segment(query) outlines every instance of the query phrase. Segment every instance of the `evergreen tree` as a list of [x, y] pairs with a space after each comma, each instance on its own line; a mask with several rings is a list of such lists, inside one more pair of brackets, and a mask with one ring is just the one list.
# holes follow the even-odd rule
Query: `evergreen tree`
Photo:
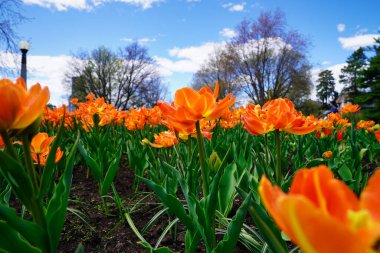
[[364, 48], [361, 47], [355, 51], [351, 56], [349, 56], [346, 62], [347, 64], [341, 71], [342, 74], [339, 77], [341, 83], [345, 84], [344, 88], [341, 93], [346, 93], [350, 102], [354, 103], [354, 98], [360, 94], [359, 87], [359, 81], [361, 77], [361, 72], [365, 67], [367, 62], [367, 58], [364, 51]]
[[375, 53], [369, 60], [368, 67], [360, 72], [362, 76], [359, 80], [359, 87], [365, 89], [364, 93], [356, 98], [355, 101], [362, 106], [362, 110], [366, 117], [374, 120], [379, 121], [380, 119], [380, 39], [376, 39], [376, 44], [370, 49]]
[[324, 70], [319, 73], [319, 78], [316, 83], [318, 83], [316, 87], [317, 91], [317, 96], [320, 100], [322, 102], [326, 104], [328, 103], [329, 97], [334, 96], [335, 88], [335, 80], [333, 76], [333, 74], [331, 70]]

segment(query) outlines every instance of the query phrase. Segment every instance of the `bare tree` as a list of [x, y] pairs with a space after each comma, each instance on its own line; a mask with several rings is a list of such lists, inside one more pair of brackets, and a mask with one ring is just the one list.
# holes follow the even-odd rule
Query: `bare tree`
[[66, 75], [66, 83], [72, 85], [72, 97], [76, 97], [83, 101], [86, 94], [92, 93], [99, 97], [104, 97], [106, 102], [112, 104], [119, 109], [125, 110], [132, 106], [138, 106], [145, 105], [150, 106], [156, 103], [166, 91], [162, 84], [161, 79], [154, 61], [148, 54], [147, 49], [134, 42], [128, 46], [119, 50], [118, 54], [114, 53], [110, 50], [104, 47], [100, 47], [90, 52], [81, 52], [75, 55], [70, 65], [70, 69]]
[[104, 97], [107, 103], [112, 103], [112, 93], [115, 86], [116, 86], [115, 81], [121, 62], [113, 52], [104, 47], [100, 47], [89, 52], [84, 51], [80, 52], [74, 56], [72, 61], [70, 64], [70, 68], [69, 73], [67, 73], [68, 80], [73, 84], [72, 91], [73, 95], [81, 100], [83, 100], [86, 94], [92, 93], [99, 97]]
[[154, 61], [148, 54], [148, 50], [144, 47], [140, 46], [136, 41], [125, 48], [120, 50], [119, 56], [122, 62], [122, 66], [120, 71], [117, 77], [117, 85], [116, 92], [115, 105], [119, 108], [124, 110], [131, 106], [131, 100], [134, 95], [137, 95], [140, 88], [145, 88], [149, 87], [149, 84], [159, 82], [160, 78]]
[[234, 58], [239, 60], [235, 62], [235, 69], [241, 83], [242, 87], [249, 97], [257, 104], [264, 104], [267, 100], [281, 97], [285, 97], [294, 92], [295, 88], [310, 91], [310, 66], [306, 57], [308, 41], [296, 31], [288, 31], [284, 15], [280, 10], [273, 12], [270, 11], [261, 13], [257, 21], [252, 21], [244, 20], [237, 28], [237, 35], [229, 44], [230, 49], [234, 51]]
[[147, 107], [154, 107], [160, 99], [161, 100], [167, 100], [168, 94], [168, 90], [167, 86], [163, 84], [161, 78], [158, 76], [150, 79], [150, 82], [148, 82], [141, 86], [136, 93], [136, 94], [133, 98], [131, 104], [135, 107], [140, 107], [144, 105]]
[[229, 92], [235, 95], [238, 95], [241, 89], [240, 88], [235, 71], [235, 62], [239, 60], [235, 58], [233, 53], [231, 53], [228, 47], [223, 48], [218, 48], [211, 54], [207, 60], [201, 67], [193, 76], [192, 85], [193, 88], [198, 89], [204, 86], [208, 86], [212, 88], [215, 86], [216, 81], [218, 81], [220, 89], [219, 94], [220, 97], [225, 97]]
[[[10, 57], [5, 57], [7, 56], [0, 57], [0, 72], [4, 73], [8, 73], [7, 70], [10, 66], [11, 63], [6, 59], [12, 58], [10, 53], [17, 52], [17, 42], [19, 38], [15, 29], [21, 23], [28, 20], [25, 16], [21, 14], [21, 10], [22, 0], [0, 0], [0, 53], [8, 53]], [[16, 58], [12, 60], [16, 63]]]

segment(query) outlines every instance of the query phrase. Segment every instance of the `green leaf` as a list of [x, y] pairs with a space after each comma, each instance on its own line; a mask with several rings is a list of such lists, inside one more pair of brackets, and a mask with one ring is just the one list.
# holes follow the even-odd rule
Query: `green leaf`
[[46, 217], [48, 225], [48, 231], [50, 239], [51, 245], [51, 250], [56, 251], [60, 236], [65, 220], [66, 216], [68, 199], [70, 191], [72, 175], [74, 163], [75, 153], [77, 149], [79, 141], [79, 132], [77, 138], [73, 146], [66, 162], [65, 171], [62, 175], [56, 187], [55, 187], [53, 195], [49, 202], [46, 213]]
[[76, 253], [85, 253], [84, 248], [84, 246], [80, 243], [77, 248], [75, 252]]
[[64, 129], [65, 113], [66, 113], [64, 110], [64, 114], [62, 118], [61, 124], [58, 131], [56, 136], [52, 144], [51, 149], [48, 156], [45, 167], [44, 167], [40, 185], [39, 199], [42, 200], [43, 197], [49, 185], [52, 181], [52, 178], [54, 173], [55, 159], [56, 151], [61, 140]]
[[[287, 253], [288, 251], [287, 247], [285, 243], [282, 239], [280, 231], [262, 207], [253, 201], [253, 198], [251, 198], [249, 203], [248, 210], [254, 222], [259, 230], [263, 236], [266, 242], [273, 252], [280, 253]], [[245, 199], [247, 198], [248, 195], [249, 194], [238, 188], [237, 189], [240, 195]]]
[[140, 179], [147, 184], [155, 193], [160, 199], [165, 206], [169, 208], [170, 212], [175, 214], [186, 227], [187, 229], [194, 230], [194, 225], [192, 221], [187, 215], [183, 205], [180, 200], [179, 200], [175, 197], [172, 195], [167, 193], [164, 188], [158, 185], [150, 180], [143, 178]]
[[369, 149], [364, 149], [364, 148], [360, 150], [359, 155], [360, 160], [362, 160], [364, 156], [368, 150]]
[[41, 253], [42, 251], [34, 247], [21, 237], [19, 233], [18, 233], [6, 223], [2, 221], [0, 221], [0, 251], [4, 252], [31, 253]]
[[90, 169], [93, 175], [98, 182], [100, 182], [101, 181], [103, 177], [101, 171], [100, 165], [91, 157], [89, 155], [85, 149], [84, 149], [83, 145], [79, 144], [78, 147], [79, 150], [85, 161], [87, 165]]
[[6, 180], [11, 185], [17, 196], [29, 211], [32, 209], [33, 189], [29, 178], [26, 173], [26, 169], [16, 160], [5, 152], [0, 151], [0, 168], [1, 172]]
[[199, 232], [197, 231], [195, 231], [195, 233], [188, 230], [187, 229], [185, 236], [185, 252], [188, 253], [193, 253], [195, 252], [201, 238], [201, 236]]
[[350, 170], [346, 164], [344, 164], [339, 168], [338, 172], [340, 176], [343, 180], [344, 182], [348, 182], [352, 180], [352, 174]]
[[305, 166], [307, 168], [309, 168], [317, 166], [324, 163], [325, 161], [325, 159], [321, 158], [316, 158], [314, 159], [309, 161]]
[[120, 150], [113, 161], [111, 163], [108, 169], [104, 178], [101, 183], [101, 187], [100, 191], [102, 196], [106, 195], [120, 167], [119, 168], [119, 164], [121, 156], [121, 150]]
[[227, 232], [224, 236], [222, 241], [220, 241], [216, 248], [212, 251], [215, 253], [232, 253], [236, 245], [239, 238], [240, 232], [244, 222], [247, 212], [248, 205], [251, 199], [251, 195], [248, 195], [246, 199], [244, 201], [241, 206], [237, 211], [235, 215], [232, 219], [227, 228]]
[[47, 252], [50, 250], [46, 247], [49, 245], [49, 240], [48, 236], [41, 226], [35, 223], [25, 220], [24, 220], [17, 216], [16, 212], [12, 209], [1, 204], [0, 205], [0, 219], [6, 221], [7, 225], [22, 235], [29, 243], [35, 247], [39, 248], [43, 252]]
[[163, 247], [156, 249], [155, 249], [147, 242], [138, 242], [138, 244], [139, 244], [145, 248], [149, 253], [174, 253], [176, 252], [172, 251], [167, 247]]
[[223, 216], [227, 216], [231, 209], [234, 201], [234, 196], [236, 192], [235, 186], [237, 185], [237, 181], [235, 177], [235, 174], [237, 170], [237, 167], [235, 163], [231, 164], [226, 168], [224, 173], [220, 180], [219, 186], [218, 201], [218, 202], [220, 206], [220, 211], [225, 215]]

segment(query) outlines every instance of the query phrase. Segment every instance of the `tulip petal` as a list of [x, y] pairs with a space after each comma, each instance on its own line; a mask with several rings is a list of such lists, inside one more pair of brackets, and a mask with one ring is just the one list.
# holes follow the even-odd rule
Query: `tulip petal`
[[343, 222], [347, 220], [347, 210], [358, 210], [359, 206], [359, 202], [354, 193], [342, 182], [334, 178], [333, 174], [329, 168], [323, 165], [310, 169], [304, 169], [297, 171], [292, 183], [289, 193], [291, 195], [303, 195], [316, 205], [318, 208], [340, 220]]
[[365, 242], [352, 231], [343, 223], [319, 209], [310, 201], [303, 196], [287, 196], [278, 199], [277, 203], [278, 216], [286, 225], [291, 232], [288, 236], [306, 253], [333, 253], [340, 252], [351, 253], [366, 252], [362, 250], [367, 248]]
[[372, 216], [376, 221], [380, 222], [380, 169], [377, 169], [377, 170], [370, 178], [366, 187], [361, 194], [360, 199], [361, 203], [360, 203], [362, 208], [368, 210]]

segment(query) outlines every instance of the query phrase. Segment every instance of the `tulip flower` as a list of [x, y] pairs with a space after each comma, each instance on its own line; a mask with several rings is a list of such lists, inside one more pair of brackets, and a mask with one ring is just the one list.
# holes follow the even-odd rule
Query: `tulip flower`
[[[45, 166], [46, 164], [47, 159], [51, 149], [50, 145], [54, 139], [56, 137], [54, 136], [49, 137], [47, 133], [37, 133], [33, 138], [30, 145], [32, 158], [35, 162], [36, 164], [40, 164], [41, 166]], [[56, 153], [55, 159], [55, 163], [59, 163], [57, 162], [62, 158], [63, 154], [63, 153], [59, 147], [58, 146]]]
[[288, 99], [279, 98], [267, 102], [261, 109], [259, 105], [254, 106], [250, 104], [247, 108], [247, 113], [242, 117], [245, 124], [245, 128], [252, 134], [257, 135], [263, 134], [275, 130], [284, 131], [291, 134], [302, 135], [312, 132], [316, 129], [316, 120], [311, 117], [306, 117], [302, 115], [302, 113], [296, 111], [292, 102]]
[[378, 142], [380, 142], [380, 130], [378, 130], [375, 132], [375, 136]]
[[3, 150], [5, 146], [5, 144], [0, 134], [0, 150]]
[[343, 114], [350, 113], [354, 113], [360, 110], [360, 106], [356, 104], [355, 105], [353, 104], [345, 104], [340, 110], [341, 113]]
[[325, 151], [322, 155], [322, 157], [326, 159], [330, 159], [332, 156], [332, 151]]
[[38, 83], [34, 85], [27, 91], [24, 79], [20, 78], [14, 83], [7, 79], [0, 79], [0, 92], [1, 96], [0, 105], [0, 132], [10, 129], [24, 129], [33, 123], [37, 118], [41, 116], [44, 109], [50, 97], [49, 91], [47, 87], [41, 88], [40, 84]]
[[325, 165], [310, 169], [304, 169], [297, 171], [288, 193], [284, 193], [279, 187], [273, 186], [266, 176], [262, 177], [259, 187], [259, 193], [265, 207], [283, 232], [306, 253], [333, 253], [337, 252], [354, 253], [373, 253], [380, 252], [380, 170], [376, 171], [369, 180], [368, 184], [361, 194], [359, 200], [348, 186], [334, 178], [333, 174]]
[[43, 153], [47, 151], [52, 141], [54, 140], [55, 136], [53, 136], [49, 137], [47, 133], [37, 133], [33, 138], [31, 142], [31, 152], [35, 154], [39, 154]]
[[193, 126], [198, 121], [203, 118], [208, 120], [220, 118], [223, 114], [235, 101], [235, 97], [231, 98], [232, 94], [229, 94], [223, 99], [216, 101], [218, 96], [219, 86], [217, 82], [213, 94], [209, 87], [204, 87], [197, 91], [193, 90], [192, 88], [186, 87], [176, 91], [174, 101], [171, 105], [159, 100], [157, 104], [164, 115], [172, 126], [177, 130], [185, 129], [187, 130]]
[[[49, 146], [48, 149], [42, 153], [38, 154], [34, 153], [32, 153], [32, 158], [35, 162], [35, 164], [39, 164], [41, 166], [45, 166], [51, 149]], [[63, 155], [63, 151], [62, 151], [59, 146], [56, 151], [55, 158], [55, 163], [58, 163], [62, 157]]]
[[178, 141], [176, 135], [175, 136], [174, 132], [168, 131], [164, 131], [166, 132], [162, 132], [159, 134], [154, 134], [154, 137], [155, 143], [152, 143], [147, 139], [146, 138], [141, 141], [142, 144], [145, 145], [147, 144], [155, 148], [160, 148], [165, 147], [165, 148], [173, 146], [173, 145], [178, 143]]

